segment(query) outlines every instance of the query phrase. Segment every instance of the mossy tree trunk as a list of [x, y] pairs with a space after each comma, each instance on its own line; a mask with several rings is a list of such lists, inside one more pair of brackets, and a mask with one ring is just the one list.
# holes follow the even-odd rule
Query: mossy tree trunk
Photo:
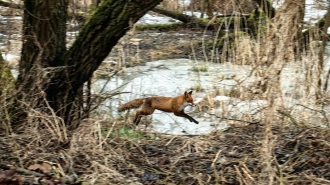
[[272, 5], [272, 3], [268, 0], [254, 0], [259, 6], [268, 18], [271, 19], [274, 17], [275, 17], [276, 10], [275, 9]]
[[85, 23], [74, 43], [70, 48], [66, 49], [66, 27], [68, 0], [24, 0], [25, 7], [24, 11], [23, 28], [23, 45], [19, 71], [20, 73], [16, 85], [17, 93], [17, 105], [15, 109], [16, 114], [13, 117], [13, 123], [22, 122], [27, 118], [28, 109], [32, 109], [39, 110], [46, 113], [53, 111], [68, 124], [72, 123], [73, 119], [72, 115], [74, 111], [74, 103], [77, 97], [77, 91], [83, 87], [84, 83], [90, 79], [93, 73], [99, 66], [119, 40], [130, 28], [137, 20], [163, 0], [104, 0], [97, 8], [92, 16]]

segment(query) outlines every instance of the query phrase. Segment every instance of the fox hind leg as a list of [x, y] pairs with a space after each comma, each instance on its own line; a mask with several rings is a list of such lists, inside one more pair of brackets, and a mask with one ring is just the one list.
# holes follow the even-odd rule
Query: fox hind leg
[[143, 116], [150, 115], [156, 110], [154, 109], [149, 107], [147, 108], [143, 108], [142, 106], [142, 109], [136, 113], [135, 118], [133, 122], [137, 125], [138, 125], [142, 117]]
[[142, 114], [141, 116], [140, 111], [136, 113], [135, 118], [133, 122], [134, 123], [137, 125], [138, 125], [142, 117]]

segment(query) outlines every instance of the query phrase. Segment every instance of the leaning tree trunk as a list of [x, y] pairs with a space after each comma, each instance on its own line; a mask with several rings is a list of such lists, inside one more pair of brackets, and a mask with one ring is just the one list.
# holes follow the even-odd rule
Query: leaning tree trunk
[[78, 89], [82, 88], [83, 84], [90, 79], [93, 73], [99, 66], [119, 40], [130, 28], [137, 20], [163, 0], [137, 0], [133, 1], [121, 0], [104, 0], [80, 31], [79, 35], [71, 47], [67, 51], [65, 48], [66, 23], [68, 0], [24, 0], [25, 8], [23, 26], [23, 39], [22, 58], [20, 62], [19, 76], [17, 82], [17, 100], [16, 115], [14, 121], [23, 120], [27, 117], [28, 111], [32, 109], [41, 112], [49, 113], [54, 112], [68, 124], [72, 123], [72, 114]]

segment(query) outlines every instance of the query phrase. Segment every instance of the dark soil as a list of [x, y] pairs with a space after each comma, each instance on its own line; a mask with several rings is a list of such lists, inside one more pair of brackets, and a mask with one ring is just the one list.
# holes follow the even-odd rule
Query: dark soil
[[265, 135], [264, 126], [259, 124], [231, 128], [223, 132], [219, 131], [207, 135], [197, 136], [177, 136], [142, 132], [135, 129], [133, 133], [127, 134], [119, 131], [123, 125], [116, 126], [111, 123], [102, 123], [105, 137], [107, 132], [112, 129], [111, 134], [100, 143], [93, 128], [93, 122], [87, 122], [68, 136], [65, 142], [57, 142], [54, 137], [46, 130], [41, 130], [38, 136], [25, 134], [17, 135], [1, 135], [0, 146], [0, 163], [26, 168], [42, 161], [49, 161], [57, 165], [61, 164], [65, 175], [71, 175], [75, 173], [79, 176], [79, 180], [91, 182], [94, 178], [96, 184], [236, 184], [259, 184], [265, 178], [265, 174], [273, 174], [275, 184], [330, 184], [330, 131], [325, 129], [287, 127], [281, 128], [277, 126], [273, 127], [271, 138], [274, 142], [272, 165], [272, 172], [265, 172], [262, 153], [262, 143]]
[[[117, 60], [123, 61], [123, 56], [125, 56], [124, 60], [128, 63], [141, 63], [157, 60], [163, 59], [182, 58], [191, 59], [204, 60], [204, 53], [209, 54], [210, 50], [207, 45], [204, 50], [203, 47], [203, 40], [207, 41], [215, 37], [213, 32], [208, 32], [204, 33], [203, 30], [197, 30], [193, 31], [189, 29], [180, 29], [166, 32], [162, 32], [153, 30], [143, 31], [139, 31], [134, 35], [128, 34], [121, 39], [117, 45], [112, 51], [109, 55], [109, 60], [119, 61]], [[138, 45], [132, 43], [132, 39], [143, 39]]]

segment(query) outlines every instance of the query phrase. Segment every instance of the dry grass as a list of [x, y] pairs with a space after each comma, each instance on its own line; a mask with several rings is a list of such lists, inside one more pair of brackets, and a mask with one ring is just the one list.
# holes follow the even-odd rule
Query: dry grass
[[[9, 122], [6, 118], [4, 128], [0, 134], [0, 162], [26, 168], [40, 161], [50, 161], [58, 165], [62, 175], [71, 175], [76, 173], [81, 181], [85, 181], [92, 184], [252, 184], [330, 184], [330, 153], [329, 106], [330, 98], [327, 91], [320, 91], [319, 83], [322, 70], [319, 69], [318, 56], [312, 42], [308, 51], [303, 50], [297, 57], [295, 50], [297, 34], [299, 31], [300, 7], [295, 4], [301, 1], [296, 0], [287, 2], [278, 12], [278, 16], [274, 18], [271, 28], [261, 42], [258, 38], [253, 39], [246, 36], [240, 36], [233, 41], [239, 43], [228, 53], [236, 64], [248, 64], [252, 66], [251, 74], [245, 79], [235, 78], [237, 85], [231, 90], [224, 91], [215, 88], [213, 93], [209, 93], [199, 105], [199, 110], [203, 112], [204, 106], [223, 108], [223, 113], [216, 119], [227, 120], [231, 127], [224, 131], [216, 131], [209, 134], [194, 136], [189, 135], [179, 136], [141, 131], [121, 120], [106, 120], [95, 116], [89, 119], [82, 120], [77, 129], [68, 131], [61, 120], [50, 112], [48, 116], [39, 110], [30, 109], [28, 123], [22, 126], [17, 135], [12, 132]], [[257, 118], [249, 114], [243, 114], [236, 120], [243, 119], [247, 122], [243, 125], [233, 119], [228, 119], [233, 112], [227, 108], [228, 103], [236, 107], [238, 102], [230, 101], [226, 103], [213, 101], [215, 95], [225, 95], [240, 101], [259, 100], [266, 100], [268, 105], [259, 107]], [[281, 75], [287, 65], [297, 70], [292, 72], [295, 83], [289, 89], [281, 89], [281, 78], [287, 78]], [[152, 57], [157, 58], [166, 54], [170, 51], [179, 51], [173, 46], [168, 51], [153, 53]], [[218, 53], [213, 53], [214, 58], [226, 58]], [[291, 106], [285, 99], [294, 99], [295, 103]], [[7, 106], [2, 106], [0, 111], [8, 113]], [[252, 78], [255, 83], [243, 83]]]
[[[79, 175], [79, 179], [94, 184], [142, 184], [259, 184], [268, 173], [264, 171], [265, 167], [262, 148], [265, 137], [264, 130], [266, 125], [256, 124], [240, 127], [233, 127], [223, 132], [214, 132], [207, 135], [195, 136], [177, 136], [134, 131], [138, 135], [120, 134], [121, 123], [91, 119], [84, 121], [77, 130], [64, 132], [69, 136], [67, 140], [60, 142], [56, 139], [48, 139], [58, 137], [58, 133], [51, 132], [46, 128], [40, 129], [36, 132], [30, 132], [33, 127], [26, 130], [18, 136], [6, 136], [1, 138], [0, 147], [6, 149], [1, 151], [1, 163], [9, 163], [16, 166], [27, 167], [40, 161], [50, 161], [61, 166], [63, 174], [69, 175], [75, 173]], [[272, 155], [272, 168], [276, 174], [276, 178], [272, 179], [273, 184], [327, 184], [330, 178], [328, 156], [330, 149], [330, 131], [326, 129], [310, 128], [284, 127], [274, 126], [271, 131], [276, 137], [271, 145]], [[58, 162], [60, 157], [63, 162]]]

